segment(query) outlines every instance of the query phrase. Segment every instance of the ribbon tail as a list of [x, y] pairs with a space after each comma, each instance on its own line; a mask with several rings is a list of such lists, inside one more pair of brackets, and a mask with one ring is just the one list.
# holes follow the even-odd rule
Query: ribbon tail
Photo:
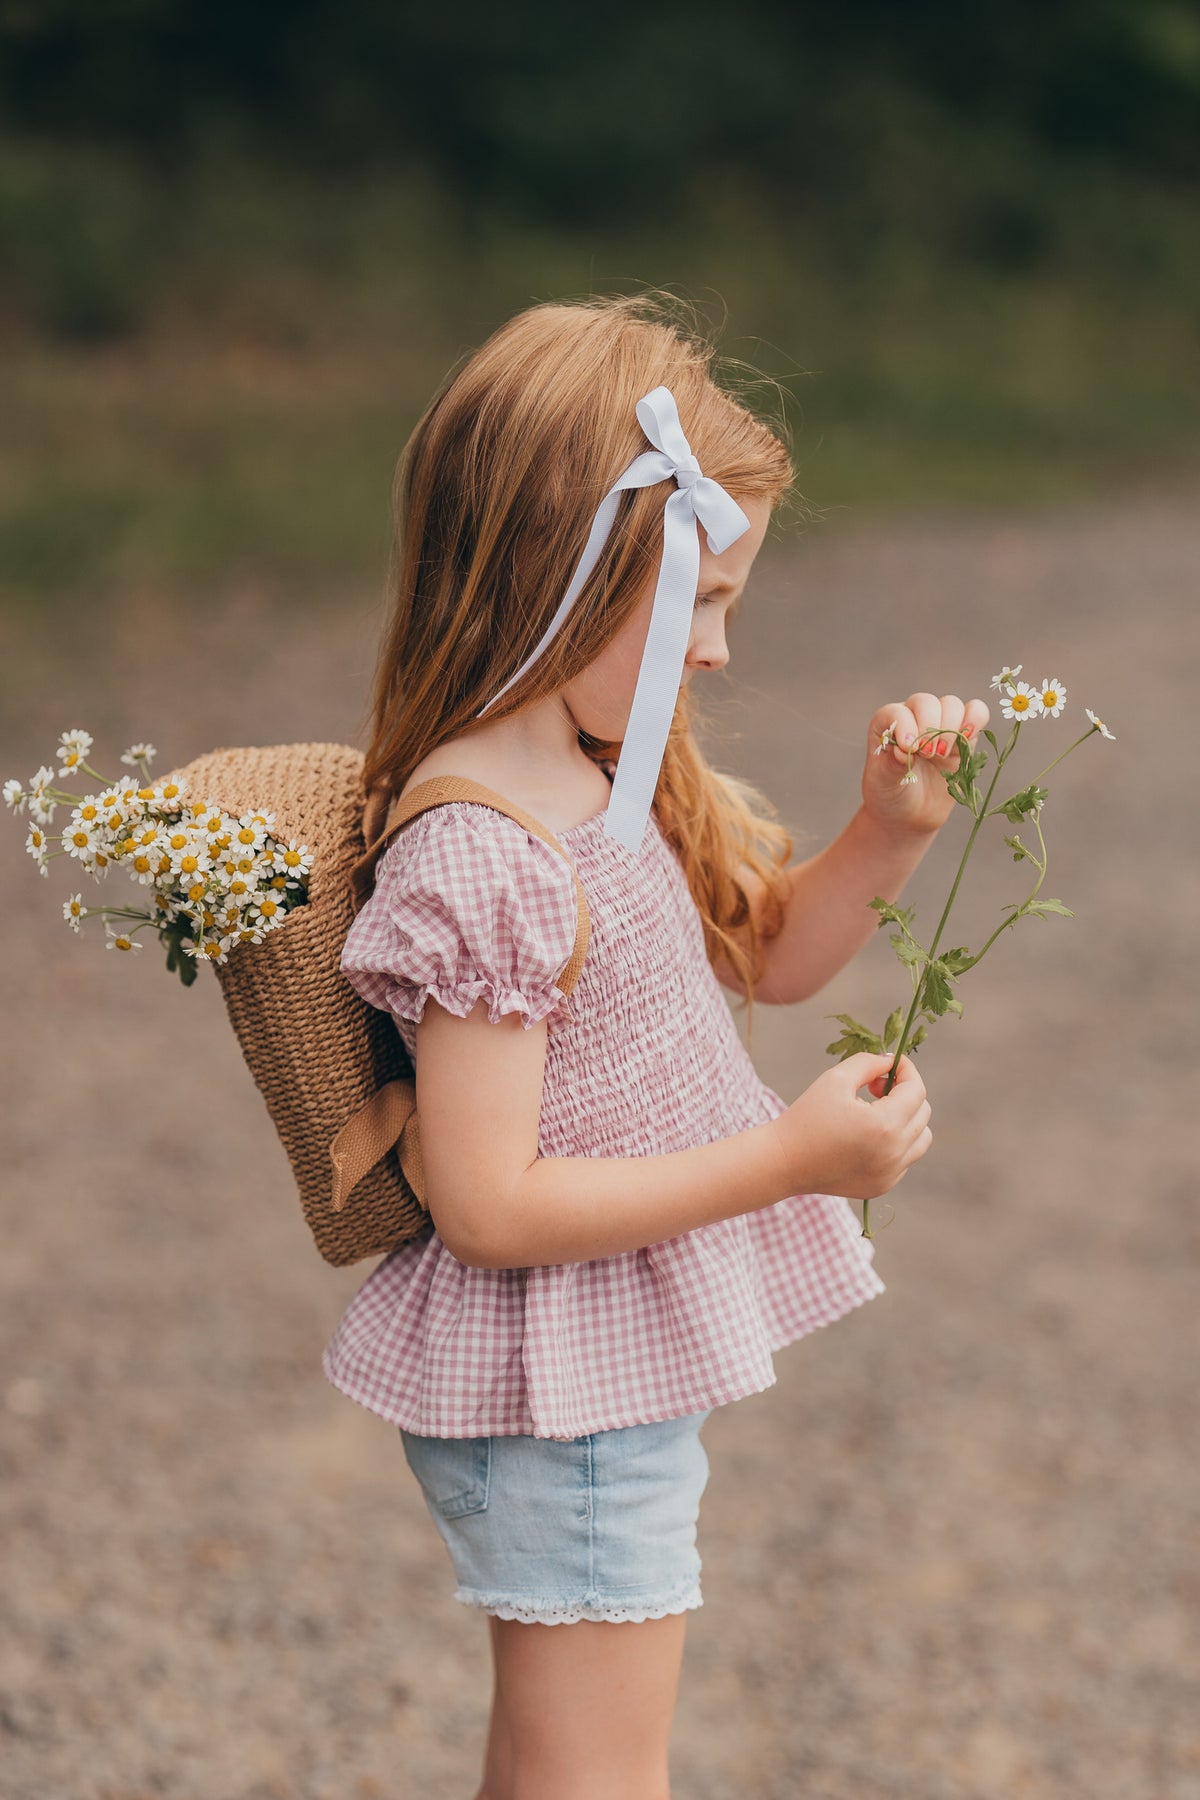
[[665, 504], [663, 519], [664, 545], [650, 623], [629, 718], [605, 818], [605, 832], [635, 854], [639, 852], [653, 800], [678, 693], [689, 638], [700, 560], [698, 522], [687, 490], [678, 490]]

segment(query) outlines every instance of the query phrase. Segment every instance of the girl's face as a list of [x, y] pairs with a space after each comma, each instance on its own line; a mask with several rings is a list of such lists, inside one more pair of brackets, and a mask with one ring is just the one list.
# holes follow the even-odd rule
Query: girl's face
[[[750, 521], [750, 527], [721, 555], [712, 553], [699, 523], [700, 562], [696, 599], [681, 685], [687, 685], [698, 670], [717, 670], [730, 661], [725, 635], [727, 622], [734, 612], [769, 524], [772, 508], [765, 498], [738, 501]], [[575, 725], [601, 741], [621, 741], [625, 736], [652, 611], [657, 578], [657, 567], [639, 597], [635, 610], [598, 657], [560, 691]]]

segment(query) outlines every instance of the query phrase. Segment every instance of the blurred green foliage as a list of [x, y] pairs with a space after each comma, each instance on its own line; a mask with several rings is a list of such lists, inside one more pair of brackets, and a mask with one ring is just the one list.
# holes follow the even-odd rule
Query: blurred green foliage
[[649, 9], [619, 0], [600, 16], [536, 0], [436, 9], [399, 0], [267, 0], [256, 7], [149, 0], [0, 0], [0, 320], [11, 352], [0, 368], [0, 583], [9, 594], [61, 594], [131, 582], [204, 584], [240, 571], [320, 588], [382, 565], [391, 467], [414, 416], [445, 369], [504, 317], [532, 300], [662, 282], [733, 322], [725, 347], [782, 381], [804, 488], [820, 506], [1064, 498], [1194, 452], [1200, 437], [1200, 130], [1200, 4], [1139, 0], [941, 4], [848, 0], [836, 9], [772, 0]]

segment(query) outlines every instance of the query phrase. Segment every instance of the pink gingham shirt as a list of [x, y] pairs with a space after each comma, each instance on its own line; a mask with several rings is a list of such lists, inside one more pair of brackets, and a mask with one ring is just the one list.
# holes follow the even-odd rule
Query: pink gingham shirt
[[[554, 985], [575, 944], [578, 905], [570, 867], [555, 851], [507, 816], [474, 802], [455, 802], [424, 813], [399, 833], [377, 865], [375, 889], [348, 931], [340, 966], [358, 992], [393, 1015], [410, 1055], [428, 996], [460, 1017], [484, 997], [491, 1021], [517, 1011], [525, 1028], [549, 1020], [538, 1146], [540, 1156], [628, 1157], [672, 1152], [733, 1135], [784, 1111], [784, 1101], [758, 1078], [705, 951], [702, 926], [679, 860], [651, 815], [639, 857], [604, 833], [602, 812], [557, 835], [579, 872], [590, 910], [591, 938], [581, 978], [569, 999]], [[699, 1412], [774, 1385], [772, 1353], [884, 1291], [855, 1215], [844, 1197], [801, 1195], [625, 1253], [584, 1262], [504, 1269], [466, 1267], [447, 1249], [432, 1224], [376, 1266], [343, 1315], [323, 1355], [324, 1372], [335, 1387], [393, 1424], [425, 1436], [525, 1435], [562, 1439]]]

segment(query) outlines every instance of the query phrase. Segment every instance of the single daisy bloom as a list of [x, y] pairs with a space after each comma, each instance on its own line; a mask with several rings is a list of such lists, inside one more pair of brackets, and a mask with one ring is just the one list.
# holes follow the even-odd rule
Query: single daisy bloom
[[3, 795], [5, 803], [13, 810], [19, 813], [24, 809], [25, 802], [28, 797], [19, 780], [15, 778], [11, 778], [3, 783]]
[[40, 825], [36, 823], [29, 828], [26, 843], [26, 850], [40, 866], [44, 867], [48, 852], [48, 840], [47, 835]]
[[101, 828], [98, 821], [82, 819], [72, 821], [67, 831], [62, 834], [61, 841], [64, 849], [71, 855], [86, 863], [96, 854], [100, 838]]
[[93, 737], [83, 729], [72, 729], [62, 733], [56, 752], [65, 770], [77, 768], [85, 759], [93, 744]]
[[254, 926], [261, 920], [265, 928], [269, 928], [277, 922], [282, 922], [285, 912], [281, 902], [263, 893], [252, 902], [247, 919], [249, 925]]
[[1011, 684], [1021, 672], [1023, 665], [1017, 665], [1012, 668], [1005, 666], [1000, 673], [992, 678], [990, 686], [1001, 691], [1006, 684]]
[[63, 904], [63, 915], [65, 920], [77, 933], [81, 932], [83, 919], [86, 910], [83, 905], [81, 892], [66, 899]]
[[1003, 717], [1020, 721], [1038, 717], [1043, 709], [1039, 693], [1030, 684], [1023, 682], [1014, 682], [1007, 693], [1001, 692], [1001, 708]]
[[1085, 708], [1085, 712], [1094, 727], [1098, 729], [1103, 736], [1115, 742], [1115, 736], [1091, 709]]
[[919, 777], [915, 769], [912, 769], [901, 778], [900, 785], [914, 785], [918, 783]]
[[120, 759], [122, 763], [131, 766], [140, 761], [147, 762], [153, 760], [157, 753], [156, 748], [152, 744], [143, 742], [132, 745], [122, 754]]
[[239, 816], [234, 826], [230, 842], [230, 847], [234, 854], [241, 856], [255, 856], [262, 850], [268, 834], [265, 825], [258, 816], [247, 813]]
[[881, 740], [874, 753], [881, 754], [895, 743], [894, 724], [889, 724], [884, 730], [881, 736]]
[[139, 951], [144, 947], [130, 934], [114, 930], [106, 924], [107, 936], [106, 948], [110, 950], [116, 949], [121, 951], [130, 952]]
[[287, 848], [279, 847], [272, 853], [271, 860], [275, 872], [284, 875], [287, 879], [287, 886], [296, 887], [307, 881], [312, 865], [313, 855], [306, 845], [297, 847], [293, 842]]
[[1057, 717], [1061, 712], [1066, 700], [1066, 689], [1057, 678], [1042, 681], [1038, 690], [1043, 713], [1048, 716]]

